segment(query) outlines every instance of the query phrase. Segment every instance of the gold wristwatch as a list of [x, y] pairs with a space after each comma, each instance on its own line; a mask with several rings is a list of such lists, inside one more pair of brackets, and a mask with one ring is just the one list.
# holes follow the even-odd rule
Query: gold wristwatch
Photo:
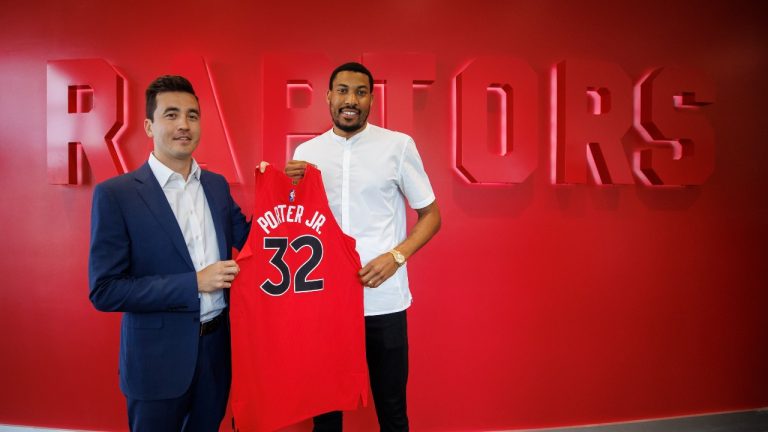
[[403, 254], [399, 251], [395, 249], [393, 249], [388, 252], [393, 255], [393, 257], [399, 268], [401, 266], [405, 263], [406, 260]]

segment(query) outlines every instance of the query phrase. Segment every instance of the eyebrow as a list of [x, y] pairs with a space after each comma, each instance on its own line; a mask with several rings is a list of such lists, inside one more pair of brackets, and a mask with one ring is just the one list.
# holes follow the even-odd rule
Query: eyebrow
[[[355, 87], [355, 89], [359, 89], [364, 88], [370, 90], [369, 85], [365, 84], [363, 85], [362, 85]], [[336, 85], [337, 89], [339, 87], [347, 88], [351, 87], [349, 85], [341, 83], [340, 83]]]
[[[171, 112], [181, 112], [180, 108], [171, 106], [173, 107], [169, 107], [164, 110], [163, 113], [164, 114]], [[191, 113], [200, 114], [200, 111], [198, 110], [199, 109], [193, 108], [188, 111]]]

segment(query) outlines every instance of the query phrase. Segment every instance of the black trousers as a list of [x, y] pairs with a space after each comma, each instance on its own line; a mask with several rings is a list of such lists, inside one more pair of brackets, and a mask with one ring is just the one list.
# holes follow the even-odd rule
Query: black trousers
[[[366, 337], [366, 354], [372, 393], [380, 429], [384, 432], [400, 432], [410, 430], [407, 415], [406, 392], [408, 373], [408, 344], [406, 311], [396, 313], [365, 317]], [[336, 411], [317, 416], [313, 419], [315, 432], [342, 432], [342, 411]]]

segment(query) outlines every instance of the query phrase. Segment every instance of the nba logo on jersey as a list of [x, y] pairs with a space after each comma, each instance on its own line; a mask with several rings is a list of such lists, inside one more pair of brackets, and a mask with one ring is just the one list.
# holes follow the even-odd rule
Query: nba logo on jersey
[[295, 189], [291, 189], [289, 193], [289, 202], [294, 202], [295, 198]]

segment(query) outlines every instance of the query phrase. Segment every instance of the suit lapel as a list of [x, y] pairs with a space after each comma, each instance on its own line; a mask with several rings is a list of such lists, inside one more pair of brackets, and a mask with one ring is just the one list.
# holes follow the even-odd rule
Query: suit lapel
[[179, 253], [193, 270], [194, 268], [192, 261], [182, 233], [175, 216], [162, 189], [147, 162], [135, 171], [135, 178], [137, 182], [137, 191], [155, 218], [169, 237]]
[[212, 186], [210, 173], [201, 169], [200, 181], [211, 213], [212, 219], [215, 229], [219, 251], [219, 256], [221, 260], [227, 259], [228, 255], [226, 248], [226, 240], [223, 228], [227, 217], [227, 215], [221, 213], [220, 208], [229, 208], [220, 201], [225, 198], [214, 193], [215, 187]]

